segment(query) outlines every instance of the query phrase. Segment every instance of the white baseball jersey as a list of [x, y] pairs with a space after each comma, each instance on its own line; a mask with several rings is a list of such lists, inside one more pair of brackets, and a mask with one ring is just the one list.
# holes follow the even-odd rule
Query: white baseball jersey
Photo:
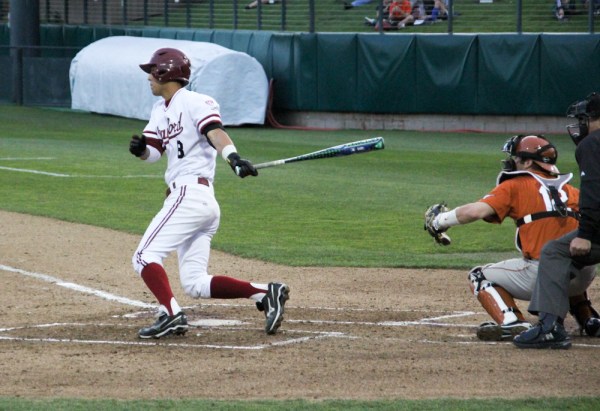
[[163, 99], [156, 102], [153, 107], [150, 119], [143, 132], [147, 139], [147, 144], [156, 149], [162, 154], [166, 151], [168, 159], [168, 164], [165, 174], [165, 181], [168, 185], [178, 177], [187, 176], [205, 177], [212, 183], [214, 178], [217, 152], [209, 143], [204, 133], [204, 128], [208, 125], [214, 123], [221, 123], [219, 105], [212, 97], [181, 88], [166, 105]]
[[[166, 153], [168, 161], [164, 179], [172, 192], [165, 200], [162, 207], [147, 228], [132, 259], [134, 269], [139, 273], [150, 263], [162, 264], [164, 259], [173, 251], [178, 251], [180, 281], [186, 293], [195, 298], [209, 298], [211, 278], [207, 271], [212, 236], [216, 233], [220, 220], [220, 208], [215, 198], [212, 184], [215, 174], [217, 150], [211, 146], [205, 135], [205, 128], [211, 124], [221, 124], [219, 105], [211, 97], [180, 88], [167, 104], [162, 99], [154, 105], [149, 122], [143, 132], [146, 138], [148, 148], [155, 153], [147, 159], [151, 162], [158, 160], [161, 154]], [[198, 178], [205, 178], [210, 184], [199, 183]]]

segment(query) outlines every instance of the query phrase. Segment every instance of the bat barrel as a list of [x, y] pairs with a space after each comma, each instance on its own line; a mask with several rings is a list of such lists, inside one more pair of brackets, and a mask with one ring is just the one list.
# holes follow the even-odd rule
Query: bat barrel
[[377, 137], [369, 139], [362, 140], [331, 147], [314, 152], [301, 155], [294, 157], [258, 164], [254, 167], [258, 169], [270, 167], [289, 163], [315, 159], [328, 158], [362, 153], [371, 151], [384, 149], [385, 146], [383, 137]]

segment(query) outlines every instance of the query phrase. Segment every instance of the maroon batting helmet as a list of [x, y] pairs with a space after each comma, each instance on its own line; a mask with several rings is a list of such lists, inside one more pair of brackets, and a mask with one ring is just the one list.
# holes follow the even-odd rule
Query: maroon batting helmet
[[154, 78], [160, 82], [176, 81], [186, 85], [189, 83], [189, 79], [191, 72], [191, 65], [187, 56], [179, 50], [172, 48], [162, 48], [154, 52], [149, 63], [139, 65], [142, 70], [151, 74]]

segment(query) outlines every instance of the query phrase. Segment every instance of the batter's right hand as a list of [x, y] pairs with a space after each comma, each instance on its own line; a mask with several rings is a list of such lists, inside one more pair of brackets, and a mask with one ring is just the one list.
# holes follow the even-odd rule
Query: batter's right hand
[[134, 135], [131, 139], [129, 147], [129, 151], [134, 155], [137, 157], [140, 157], [145, 153], [146, 149], [146, 139], [144, 135], [140, 137], [136, 135]]
[[238, 153], [234, 152], [227, 157], [227, 160], [232, 169], [239, 177], [243, 178], [249, 175], [256, 176], [258, 175], [258, 171], [256, 169], [250, 161], [245, 159], [241, 159]]

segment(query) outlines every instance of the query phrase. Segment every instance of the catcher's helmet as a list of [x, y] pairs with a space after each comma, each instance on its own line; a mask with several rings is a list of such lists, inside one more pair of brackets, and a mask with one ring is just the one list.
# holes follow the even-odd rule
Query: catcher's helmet
[[523, 159], [530, 159], [545, 171], [552, 174], [559, 174], [559, 169], [555, 166], [558, 157], [558, 153], [554, 145], [549, 142], [546, 138], [540, 135], [517, 135], [508, 140], [505, 144], [503, 150], [512, 157], [519, 157]]
[[188, 84], [191, 72], [191, 65], [187, 56], [179, 50], [172, 48], [162, 48], [154, 52], [149, 63], [139, 65], [142, 70], [150, 74], [157, 80], [162, 83], [172, 81], [181, 82], [184, 86]]

